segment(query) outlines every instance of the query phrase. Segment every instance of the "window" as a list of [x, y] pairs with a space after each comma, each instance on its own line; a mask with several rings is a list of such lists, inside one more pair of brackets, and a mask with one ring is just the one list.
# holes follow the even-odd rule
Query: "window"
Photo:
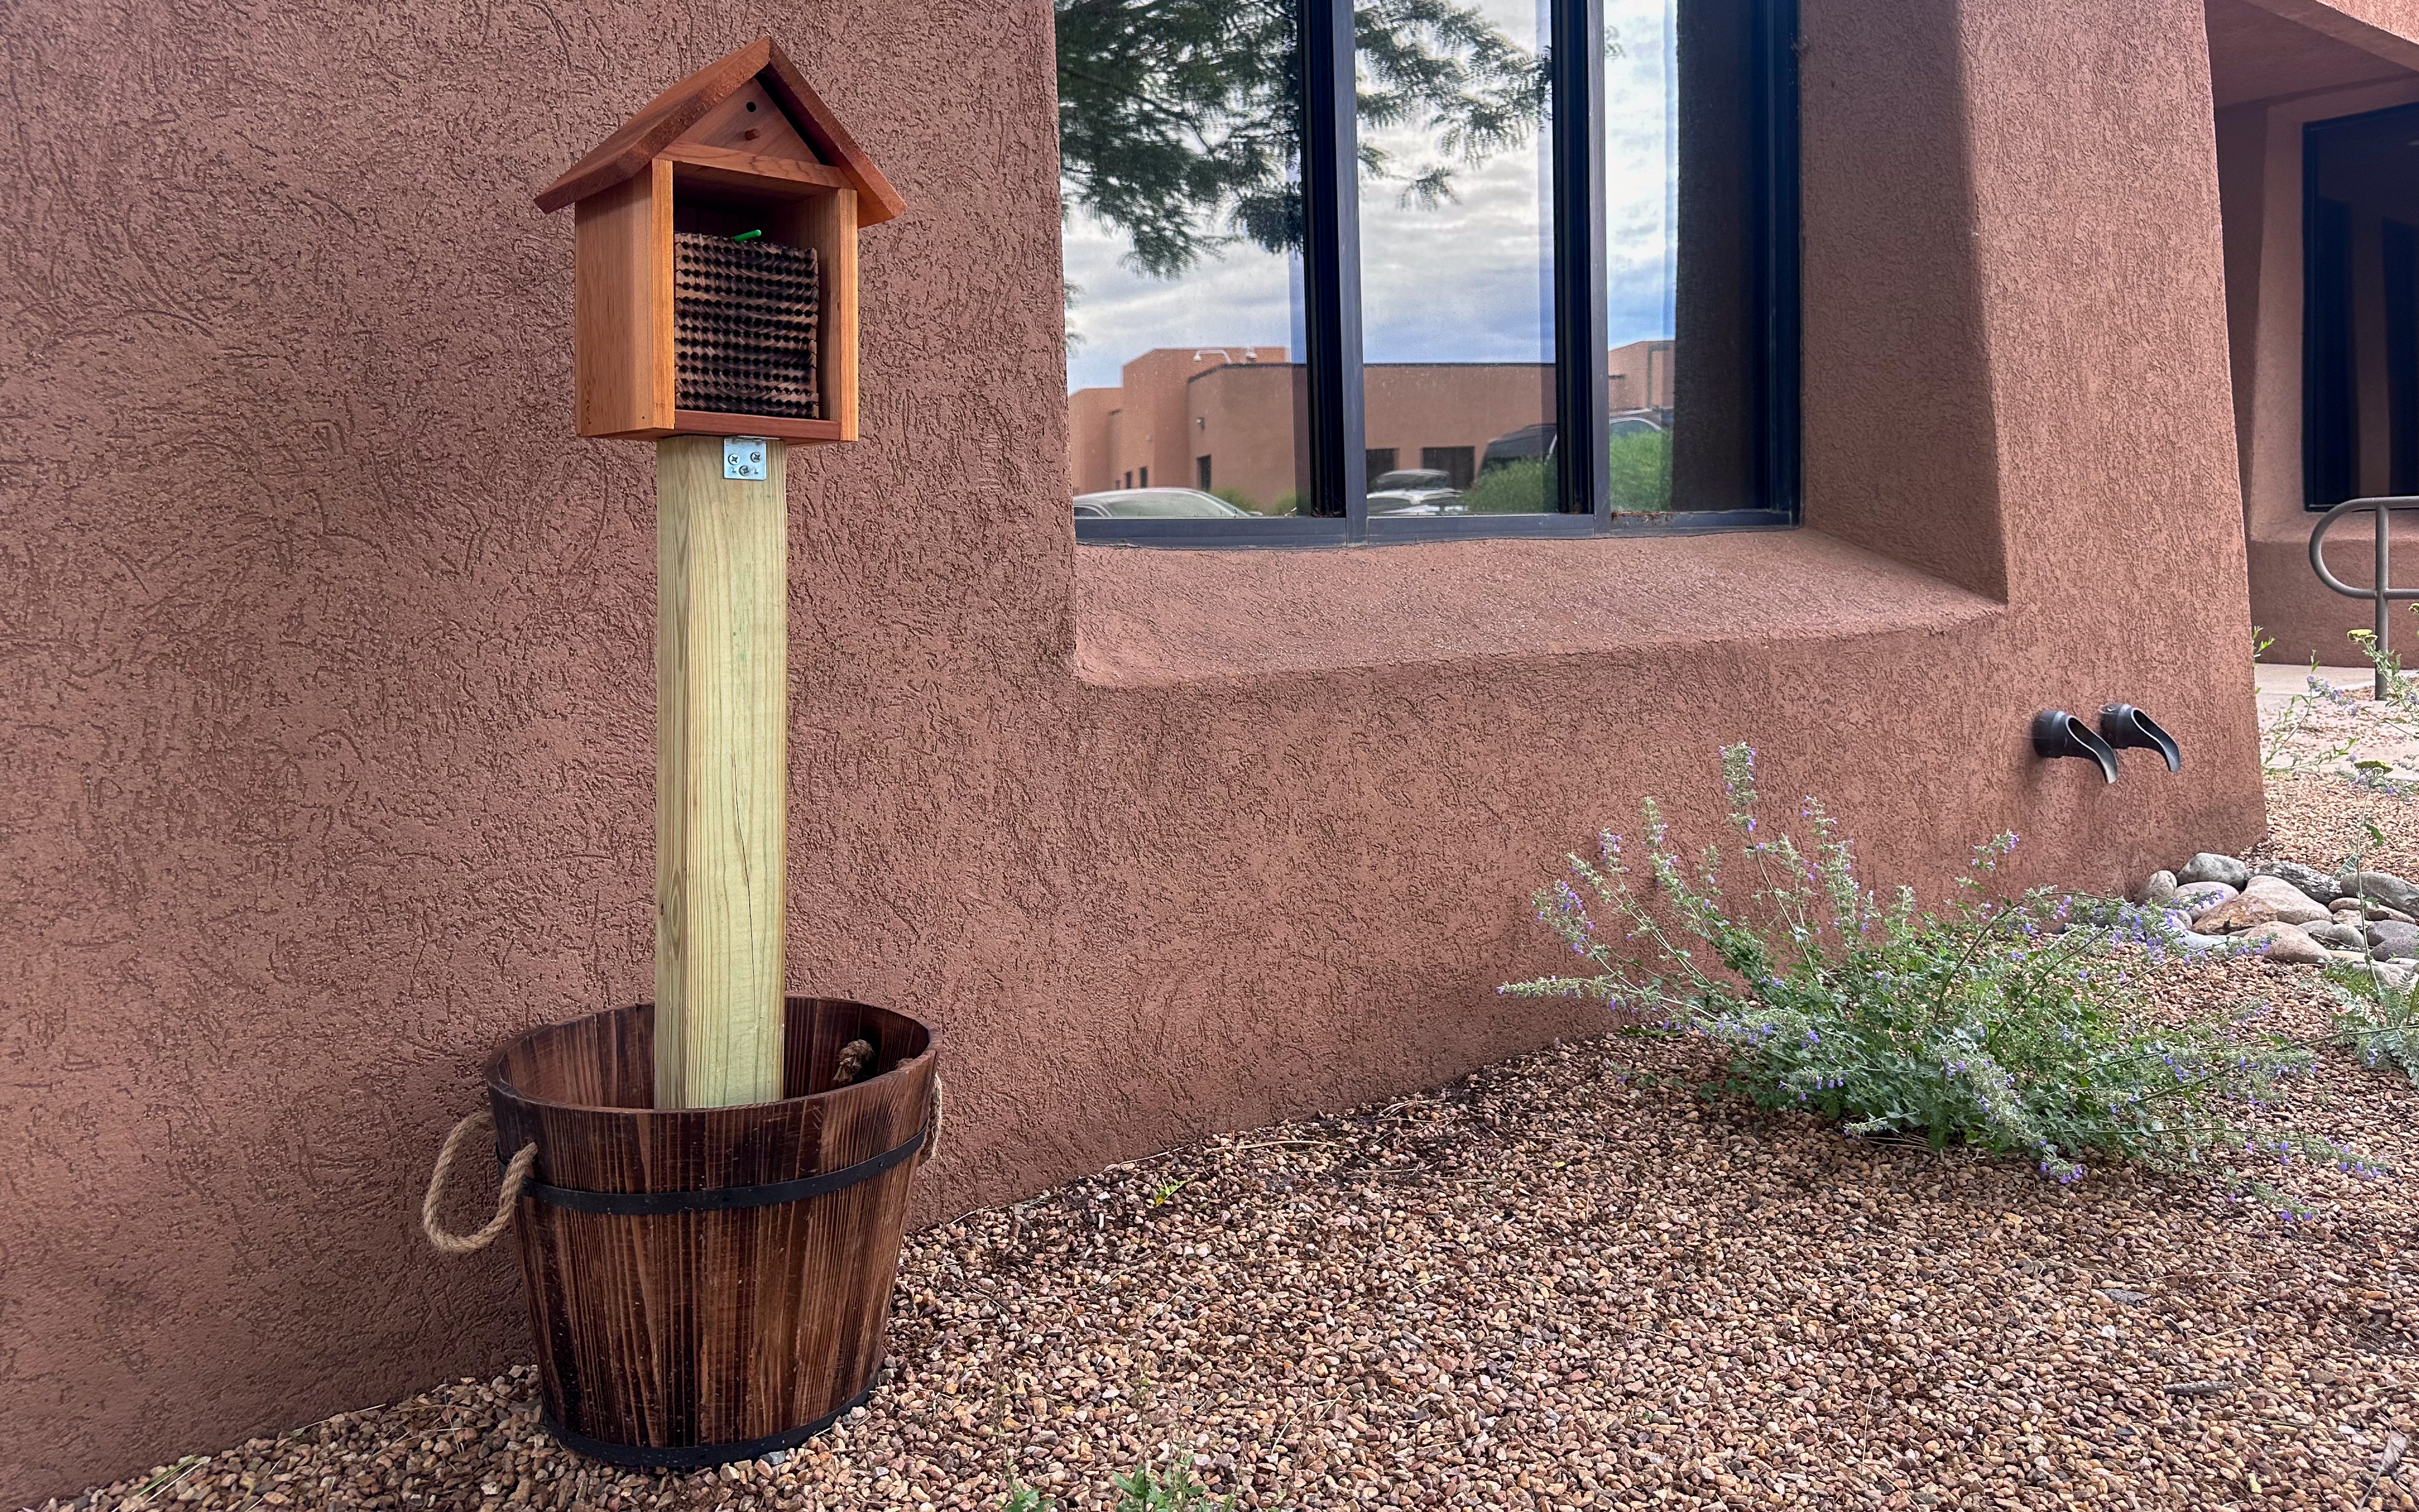
[[1468, 489], [1474, 476], [1474, 449], [1465, 445], [1455, 447], [1423, 447], [1421, 468], [1444, 473], [1448, 486], [1463, 490]]
[[2303, 459], [2305, 505], [2320, 511], [2350, 498], [2419, 493], [2419, 200], [2407, 190], [2419, 169], [2419, 105], [2309, 124], [2304, 129]]
[[1795, 514], [1797, 419], [1795, 0], [1056, 0], [1072, 443], [1078, 496], [1191, 471], [1204, 496], [1197, 517], [1134, 518], [1107, 500], [1077, 523], [1081, 539], [1179, 545], [1348, 543], [1473, 534], [1555, 534], [1791, 522]]

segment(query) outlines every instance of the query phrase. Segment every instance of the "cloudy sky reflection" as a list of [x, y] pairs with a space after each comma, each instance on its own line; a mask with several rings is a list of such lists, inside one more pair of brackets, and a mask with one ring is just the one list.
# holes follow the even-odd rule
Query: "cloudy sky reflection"
[[[1534, 139], [1479, 166], [1456, 169], [1456, 199], [1429, 208], [1401, 206], [1399, 180], [1366, 185], [1363, 196], [1364, 355], [1367, 361], [1545, 361], [1551, 348], [1545, 145]], [[1122, 266], [1125, 236], [1077, 211], [1067, 223], [1064, 238], [1066, 278], [1074, 288], [1071, 309], [1070, 388], [1117, 386], [1122, 363], [1153, 348], [1279, 344], [1300, 351], [1299, 275], [1295, 261], [1238, 243], [1176, 280], [1152, 279]], [[1606, 29], [1620, 50], [1606, 62], [1609, 345], [1672, 335], [1676, 220], [1672, 0], [1604, 0]], [[1478, 8], [1518, 42], [1534, 47], [1544, 17], [1538, 0], [1478, 0]], [[1435, 160], [1419, 131], [1397, 129], [1374, 135], [1403, 175]]]

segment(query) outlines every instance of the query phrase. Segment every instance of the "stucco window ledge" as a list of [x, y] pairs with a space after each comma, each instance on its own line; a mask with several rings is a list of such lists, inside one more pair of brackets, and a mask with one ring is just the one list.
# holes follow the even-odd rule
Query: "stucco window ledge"
[[2001, 617], [2007, 606], [1810, 530], [1720, 535], [1569, 541], [1501, 539], [1309, 551], [1155, 551], [1079, 546], [1076, 550], [1076, 676], [1101, 686], [1139, 687], [1323, 671], [1583, 656], [1943, 631]]

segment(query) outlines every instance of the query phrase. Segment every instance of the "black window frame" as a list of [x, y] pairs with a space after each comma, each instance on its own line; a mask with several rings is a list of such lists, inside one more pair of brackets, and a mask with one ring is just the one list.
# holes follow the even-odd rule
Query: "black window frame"
[[1329, 513], [1250, 520], [1076, 518], [1079, 543], [1201, 548], [1335, 547], [1472, 538], [1687, 535], [1742, 529], [1786, 529], [1798, 524], [1800, 486], [1800, 313], [1797, 0], [1747, 0], [1754, 39], [1749, 112], [1752, 188], [1747, 298], [1762, 338], [1750, 351], [1749, 387], [1756, 399], [1754, 480], [1764, 507], [1641, 515], [1610, 509], [1608, 334], [1602, 0], [1552, 0], [1549, 23], [1553, 120], [1585, 122], [1583, 131], [1551, 131], [1558, 509], [1535, 514], [1371, 518], [1366, 504], [1353, 0], [1298, 0], [1306, 94], [1302, 170], [1305, 209], [1303, 287], [1310, 493]]

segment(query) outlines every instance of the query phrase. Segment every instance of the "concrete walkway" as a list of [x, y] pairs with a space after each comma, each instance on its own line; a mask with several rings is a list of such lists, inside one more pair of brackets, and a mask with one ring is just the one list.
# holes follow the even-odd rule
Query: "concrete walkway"
[[2290, 698], [2307, 690], [2307, 680], [2312, 674], [2358, 698], [2367, 700], [2373, 690], [2374, 673], [2369, 667], [2319, 667], [2314, 673], [2306, 665], [2273, 664], [2256, 664], [2258, 713], [2263, 725], [2282, 712]]

